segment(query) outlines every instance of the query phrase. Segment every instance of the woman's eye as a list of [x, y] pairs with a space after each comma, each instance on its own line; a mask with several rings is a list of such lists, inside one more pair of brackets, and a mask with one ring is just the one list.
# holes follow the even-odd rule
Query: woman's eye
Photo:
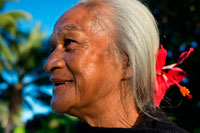
[[77, 42], [75, 40], [67, 39], [64, 40], [64, 45], [67, 46], [74, 42]]
[[67, 52], [71, 51], [72, 50], [70, 46], [71, 44], [75, 42], [76, 44], [76, 41], [71, 39], [65, 39], [64, 42], [64, 46]]

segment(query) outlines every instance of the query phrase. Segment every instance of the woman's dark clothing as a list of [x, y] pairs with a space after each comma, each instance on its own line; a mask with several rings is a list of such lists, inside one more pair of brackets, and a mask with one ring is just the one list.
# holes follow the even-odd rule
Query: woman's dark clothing
[[143, 119], [141, 123], [136, 126], [135, 126], [131, 128], [108, 128], [96, 127], [92, 127], [85, 123], [79, 122], [77, 125], [77, 133], [188, 133], [188, 132], [181, 128], [177, 126], [173, 123], [168, 120], [166, 116], [162, 113], [155, 113], [157, 114], [153, 116], [157, 116], [156, 118], [160, 119], [159, 120], [155, 120], [155, 119], [150, 117], [146, 115], [143, 115]]

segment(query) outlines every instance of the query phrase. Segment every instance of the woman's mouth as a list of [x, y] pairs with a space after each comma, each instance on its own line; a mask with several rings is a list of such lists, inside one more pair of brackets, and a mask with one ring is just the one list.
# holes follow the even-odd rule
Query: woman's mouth
[[56, 82], [55, 81], [54, 86], [65, 85], [63, 84], [68, 84], [74, 81], [70, 80], [70, 81], [60, 82]]
[[54, 93], [59, 90], [67, 89], [71, 88], [71, 85], [69, 84], [73, 83], [73, 80], [69, 79], [65, 79], [53, 77], [52, 79], [51, 77], [51, 82], [53, 83], [54, 87], [53, 91]]

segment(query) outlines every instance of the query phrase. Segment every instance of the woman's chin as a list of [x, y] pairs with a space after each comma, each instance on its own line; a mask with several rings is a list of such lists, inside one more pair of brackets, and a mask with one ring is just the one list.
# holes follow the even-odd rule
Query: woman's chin
[[63, 102], [60, 102], [53, 97], [51, 101], [51, 106], [52, 110], [56, 113], [63, 113], [67, 112], [68, 108], [64, 106], [63, 107]]
[[75, 105], [77, 105], [74, 99], [74, 97], [63, 97], [65, 98], [55, 95], [54, 94], [51, 100], [51, 106], [52, 110], [56, 113], [62, 113], [71, 114], [71, 112], [75, 107]]

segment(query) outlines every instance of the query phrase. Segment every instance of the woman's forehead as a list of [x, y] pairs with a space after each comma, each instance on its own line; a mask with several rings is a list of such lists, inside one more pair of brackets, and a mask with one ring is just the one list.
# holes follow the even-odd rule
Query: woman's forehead
[[86, 21], [88, 16], [87, 17], [86, 9], [81, 6], [78, 5], [74, 7], [65, 12], [58, 20], [55, 25], [54, 29], [60, 30], [64, 28], [70, 30], [75, 30], [79, 29], [80, 30], [82, 28], [81, 25], [82, 24]]
[[77, 32], [82, 33], [89, 37], [100, 36], [105, 36], [105, 33], [108, 37], [108, 31], [112, 29], [111, 27], [113, 27], [109, 20], [105, 18], [103, 18], [97, 17], [93, 15], [89, 15], [87, 9], [84, 7], [79, 5], [77, 6], [76, 6], [66, 12], [60, 17], [55, 26], [54, 31], [52, 35], [53, 38], [58, 37], [56, 36], [62, 35], [68, 33]]

